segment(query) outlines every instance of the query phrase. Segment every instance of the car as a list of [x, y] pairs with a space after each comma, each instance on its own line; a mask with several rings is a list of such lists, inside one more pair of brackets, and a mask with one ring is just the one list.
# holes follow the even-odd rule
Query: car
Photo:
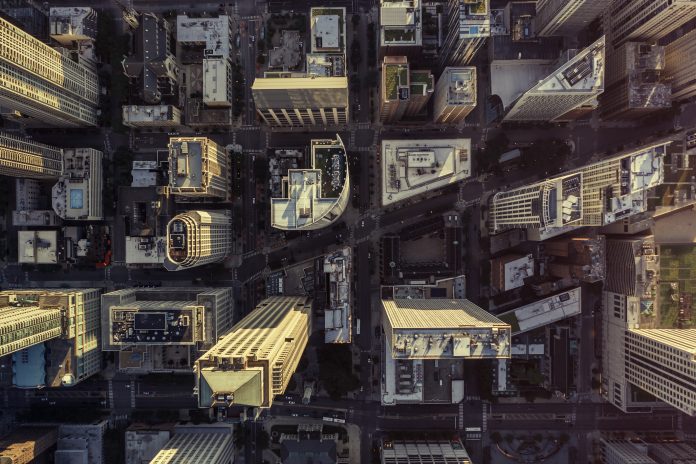
[[363, 392], [364, 390], [364, 386], [361, 385], [360, 390], [360, 392]]
[[249, 36], [250, 40], [251, 43], [255, 43], [255, 36], [251, 35]]
[[57, 404], [56, 403], [55, 401], [51, 401], [50, 400], [49, 405], [53, 406]]
[[297, 413], [291, 413], [291, 416], [294, 417], [299, 417], [299, 414]]

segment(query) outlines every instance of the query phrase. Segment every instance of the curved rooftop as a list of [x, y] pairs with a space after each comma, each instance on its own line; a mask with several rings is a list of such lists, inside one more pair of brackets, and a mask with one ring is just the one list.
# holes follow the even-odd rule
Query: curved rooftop
[[336, 221], [346, 208], [350, 194], [349, 172], [347, 166], [347, 154], [341, 138], [336, 134], [336, 139], [311, 140], [311, 168], [290, 169], [282, 184], [283, 197], [271, 199], [271, 222], [273, 227], [283, 230], [311, 230], [323, 228]]

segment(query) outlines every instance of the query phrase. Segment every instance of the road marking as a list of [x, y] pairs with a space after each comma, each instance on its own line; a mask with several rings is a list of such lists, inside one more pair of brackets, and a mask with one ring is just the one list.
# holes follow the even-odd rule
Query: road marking
[[108, 384], [108, 398], [110, 409], [114, 409], [114, 404], [113, 385], [113, 381], [109, 379]]
[[488, 407], [487, 403], [483, 403], [482, 406], [483, 413], [482, 414], [482, 430], [484, 433], [487, 429]]
[[462, 402], [463, 403], [459, 403], [459, 411], [458, 420], [459, 428], [461, 431], [464, 427], [464, 403]]
[[136, 402], [135, 404], [136, 399], [135, 388], [135, 381], [133, 380], [131, 380], [130, 385], [131, 403], [131, 407], [134, 408], [136, 407]]

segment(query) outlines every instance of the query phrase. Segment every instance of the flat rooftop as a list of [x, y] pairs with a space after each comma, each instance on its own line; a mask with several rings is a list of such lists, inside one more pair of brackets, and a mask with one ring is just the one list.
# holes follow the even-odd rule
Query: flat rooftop
[[471, 139], [431, 139], [427, 140], [382, 140], [382, 204], [387, 205], [435, 190], [467, 178], [471, 175]]
[[219, 57], [228, 58], [230, 54], [230, 20], [229, 16], [224, 15], [214, 18], [190, 18], [185, 15], [177, 15], [177, 41], [184, 43], [203, 43], [205, 47], [204, 56], [208, 58], [213, 57]]
[[597, 90], [603, 90], [604, 86], [605, 54], [605, 41], [604, 36], [591, 45], [581, 50], [574, 56], [573, 56], [554, 73], [538, 84], [534, 90], [538, 92], [547, 92], [556, 93], [565, 91], [586, 92], [593, 92]]
[[469, 39], [483, 37], [489, 37], [491, 34], [491, 21], [489, 9], [489, 0], [467, 0], [459, 2], [459, 39]]
[[311, 34], [311, 52], [330, 51], [343, 51], [345, 48], [345, 20], [346, 12], [345, 8], [320, 8], [310, 8]]
[[169, 154], [170, 186], [178, 188], [201, 188], [203, 185], [203, 141], [192, 139], [171, 139], [169, 145]]
[[523, 333], [561, 320], [581, 314], [581, 289], [578, 287], [504, 313], [498, 316], [503, 321], [510, 324], [512, 328], [512, 335]]
[[504, 288], [501, 290], [506, 291], [518, 288], [524, 285], [524, 279], [534, 275], [534, 262], [533, 255], [531, 254], [507, 263], [504, 266]]
[[125, 236], [126, 259], [126, 264], [163, 264], [166, 254], [166, 237], [151, 237]]
[[283, 179], [283, 198], [271, 198], [271, 217], [273, 226], [283, 229], [298, 229], [311, 226], [339, 208], [341, 201], [345, 199], [348, 182], [347, 155], [341, 139], [335, 140], [312, 140], [312, 166], [308, 169], [289, 169], [287, 177]]
[[177, 108], [171, 105], [124, 105], [122, 108], [123, 119], [127, 122], [135, 123], [156, 122], [171, 122], [180, 123], [181, 112]]
[[325, 343], [350, 343], [352, 332], [352, 302], [351, 280], [353, 270], [352, 265], [352, 255], [350, 246], [325, 256], [323, 267], [327, 280], [329, 303], [325, 311]]
[[58, 231], [54, 230], [38, 230], [36, 231], [18, 231], [18, 263], [39, 264], [55, 264], [58, 262], [57, 251]]
[[191, 345], [198, 341], [196, 335], [196, 327], [200, 322], [198, 318], [204, 307], [190, 306], [190, 302], [170, 301], [161, 301], [149, 302], [143, 301], [132, 305], [114, 306], [109, 308], [110, 317], [109, 324], [110, 344], [117, 346], [148, 344], [161, 345]]
[[476, 79], [476, 67], [467, 67], [459, 68], [447, 67], [444, 71], [440, 79], [444, 79], [447, 84], [447, 103], [451, 105], [476, 105], [477, 98]]
[[422, 43], [422, 9], [420, 0], [406, 0], [400, 1], [380, 0], [380, 41], [383, 46], [393, 45], [414, 46], [420, 46]]
[[306, 55], [307, 73], [309, 75], [324, 77], [344, 77], [346, 72], [345, 65], [346, 67], [345, 56], [342, 54], [310, 53]]

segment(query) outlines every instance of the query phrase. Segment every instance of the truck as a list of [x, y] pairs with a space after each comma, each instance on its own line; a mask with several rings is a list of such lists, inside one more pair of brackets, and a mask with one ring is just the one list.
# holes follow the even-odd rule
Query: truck
[[356, 320], [356, 334], [359, 335], [360, 335], [360, 329], [361, 323], [360, 325], [360, 320], [358, 317]]

